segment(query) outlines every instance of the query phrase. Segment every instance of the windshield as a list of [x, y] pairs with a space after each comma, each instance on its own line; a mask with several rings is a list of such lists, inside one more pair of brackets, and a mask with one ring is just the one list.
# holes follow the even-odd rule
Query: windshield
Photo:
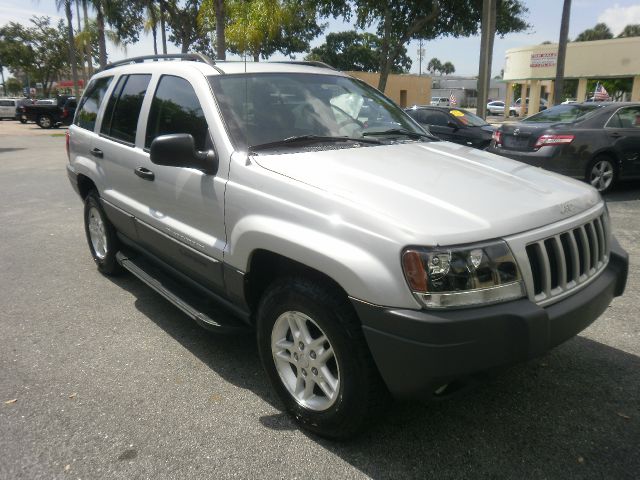
[[584, 118], [585, 116], [599, 108], [600, 107], [597, 105], [571, 104], [562, 104], [550, 108], [523, 120], [523, 122], [532, 123], [571, 123]]
[[401, 130], [424, 135], [424, 131], [396, 105], [373, 88], [353, 78], [329, 75], [280, 73], [263, 73], [259, 74], [238, 74], [213, 76], [209, 78], [224, 119], [236, 148], [243, 149], [301, 136], [366, 138], [371, 134], [378, 134], [377, 139], [384, 140], [379, 134], [389, 130], [391, 136], [402, 135]]
[[484, 126], [489, 124], [480, 117], [477, 116], [468, 111], [459, 109], [453, 109], [448, 112], [452, 115], [465, 126]]

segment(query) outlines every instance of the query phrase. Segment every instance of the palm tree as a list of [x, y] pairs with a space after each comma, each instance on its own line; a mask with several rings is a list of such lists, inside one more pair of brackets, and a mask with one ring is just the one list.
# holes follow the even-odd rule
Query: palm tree
[[72, 0], [56, 0], [56, 7], [59, 11], [64, 8], [67, 20], [69, 61], [72, 70], [72, 74], [74, 95], [79, 99], [79, 81], [76, 60], [76, 54], [73, 29], [71, 4]]
[[[88, 41], [83, 44], [84, 46], [83, 51], [84, 51], [87, 64], [88, 68], [88, 75], [91, 77], [93, 74], [93, 65], [91, 43], [92, 42]], [[82, 0], [83, 13], [84, 21], [84, 30], [87, 31], [89, 30], [89, 26], [88, 7], [87, 0]]]
[[159, 7], [154, 0], [145, 0], [146, 13], [148, 18], [144, 25], [144, 32], [148, 34], [151, 31], [153, 38], [154, 54], [157, 55], [158, 54], [157, 43], [157, 28], [160, 21], [160, 11]]
[[446, 63], [442, 64], [441, 70], [445, 75], [449, 75], [450, 74], [455, 73], [455, 69], [454, 65], [450, 62], [444, 62]]

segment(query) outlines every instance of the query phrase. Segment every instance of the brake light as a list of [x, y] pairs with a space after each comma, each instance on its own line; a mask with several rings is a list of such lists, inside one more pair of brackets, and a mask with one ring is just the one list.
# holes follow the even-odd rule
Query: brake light
[[562, 135], [546, 134], [539, 137], [533, 148], [540, 148], [543, 146], [549, 146], [566, 144], [570, 144], [574, 140], [575, 136], [573, 135]]
[[67, 129], [65, 136], [65, 146], [68, 159], [69, 162], [70, 160], [70, 133]]
[[494, 140], [496, 145], [501, 145], [502, 143], [502, 134], [500, 130], [495, 130], [492, 135], [492, 140]]

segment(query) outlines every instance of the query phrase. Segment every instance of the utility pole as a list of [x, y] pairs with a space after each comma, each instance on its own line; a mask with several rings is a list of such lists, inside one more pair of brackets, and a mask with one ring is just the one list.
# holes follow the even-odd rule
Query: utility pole
[[422, 62], [424, 54], [424, 50], [422, 46], [422, 39], [420, 39], [419, 42], [418, 54], [419, 58], [419, 74], [421, 77], [422, 73]]
[[556, 74], [553, 91], [554, 105], [558, 105], [563, 101], [562, 99], [564, 87], [564, 72], [568, 34], [570, 20], [571, 0], [564, 0], [558, 49], [556, 64]]
[[482, 18], [481, 25], [481, 34], [480, 57], [478, 83], [477, 115], [484, 119], [486, 116], [486, 105], [488, 97], [488, 92], [491, 73], [491, 65], [493, 42], [495, 36], [497, 4], [495, 0], [483, 0]]

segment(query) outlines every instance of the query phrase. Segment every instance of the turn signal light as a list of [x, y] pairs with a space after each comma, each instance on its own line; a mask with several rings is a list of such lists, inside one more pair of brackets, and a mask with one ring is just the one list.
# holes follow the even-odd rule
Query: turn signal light
[[562, 135], [546, 134], [539, 137], [534, 147], [535, 149], [540, 148], [543, 146], [551, 146], [565, 144], [570, 144], [574, 140], [575, 136], [573, 135]]
[[502, 143], [502, 134], [500, 130], [495, 130], [492, 135], [492, 140], [494, 140], [496, 145], [501, 145]]

